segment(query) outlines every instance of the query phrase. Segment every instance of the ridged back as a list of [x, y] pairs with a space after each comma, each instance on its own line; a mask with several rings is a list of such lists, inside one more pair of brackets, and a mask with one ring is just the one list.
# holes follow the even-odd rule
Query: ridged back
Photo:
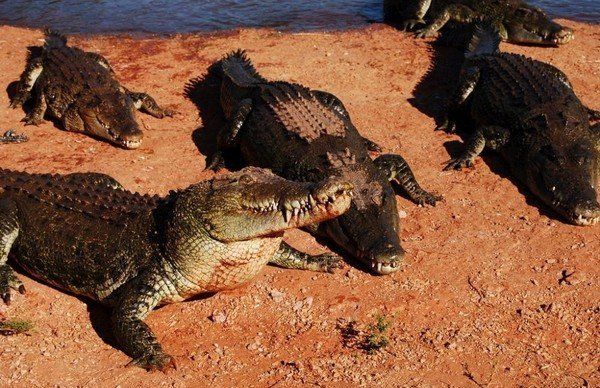
[[86, 179], [84, 175], [32, 174], [0, 169], [0, 187], [5, 191], [4, 195], [15, 195], [19, 198], [43, 203], [63, 211], [79, 213], [91, 218], [104, 220], [116, 225], [123, 225], [140, 215], [151, 211], [159, 205], [161, 198], [157, 196], [142, 195], [124, 190], [112, 188], [105, 184], [94, 183], [93, 179]]

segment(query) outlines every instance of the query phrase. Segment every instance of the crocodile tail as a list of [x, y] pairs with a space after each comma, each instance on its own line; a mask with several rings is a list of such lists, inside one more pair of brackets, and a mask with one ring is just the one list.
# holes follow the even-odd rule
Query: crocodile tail
[[230, 79], [235, 85], [242, 87], [251, 87], [257, 84], [267, 82], [256, 70], [251, 62], [246, 55], [244, 50], [239, 49], [232, 52], [225, 56], [221, 61], [221, 68], [223, 75]]
[[44, 32], [45, 38], [44, 48], [55, 48], [62, 47], [66, 46], [67, 42], [66, 36], [60, 33], [49, 28], [45, 28]]
[[501, 39], [499, 29], [490, 23], [483, 24], [479, 23], [475, 25], [474, 32], [465, 54], [467, 58], [479, 55], [498, 53]]

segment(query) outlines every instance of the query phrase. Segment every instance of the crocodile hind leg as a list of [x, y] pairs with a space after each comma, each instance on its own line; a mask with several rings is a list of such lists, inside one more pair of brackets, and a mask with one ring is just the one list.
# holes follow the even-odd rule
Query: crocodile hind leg
[[21, 121], [25, 123], [25, 125], [34, 125], [36, 126], [42, 123], [47, 107], [47, 103], [43, 91], [39, 90], [35, 92], [35, 101], [33, 109], [24, 117]]
[[428, 192], [421, 188], [416, 179], [410, 167], [404, 158], [399, 155], [390, 154], [386, 154], [380, 156], [374, 160], [375, 165], [385, 174], [389, 181], [396, 181], [399, 185], [408, 195], [412, 201], [420, 205], [428, 204], [434, 206], [442, 197]]
[[112, 313], [112, 321], [113, 333], [122, 350], [133, 359], [131, 364], [150, 370], [165, 370], [175, 366], [174, 359], [164, 352], [155, 335], [147, 324], [143, 322], [147, 316], [161, 301], [167, 285], [164, 279], [160, 274], [150, 271], [142, 274], [125, 287], [116, 303]]
[[18, 82], [16, 93], [11, 100], [10, 105], [11, 108], [17, 108], [23, 105], [30, 97], [33, 86], [43, 70], [42, 61], [40, 57], [35, 57], [30, 60], [20, 78]]
[[8, 305], [11, 299], [11, 290], [15, 290], [21, 293], [25, 292], [24, 285], [16, 276], [11, 267], [7, 264], [8, 256], [13, 244], [19, 233], [19, 228], [17, 218], [17, 207], [7, 198], [3, 198], [2, 193], [2, 189], [0, 189], [0, 298]]
[[327, 253], [319, 255], [311, 255], [299, 251], [284, 242], [282, 242], [279, 248], [269, 263], [275, 265], [285, 268], [294, 269], [298, 269], [332, 273], [336, 269], [342, 267], [342, 261], [340, 256], [332, 253]]
[[221, 129], [218, 135], [217, 142], [218, 149], [212, 156], [211, 161], [207, 165], [206, 170], [218, 170], [223, 164], [223, 158], [221, 150], [236, 147], [238, 136], [246, 120], [252, 109], [253, 104], [252, 99], [247, 98], [241, 101], [236, 107], [234, 112], [226, 126]]
[[443, 171], [454, 169], [459, 170], [464, 167], [471, 167], [475, 158], [487, 147], [490, 149], [497, 149], [504, 145], [509, 140], [510, 132], [505, 128], [497, 126], [486, 126], [477, 129], [466, 142], [465, 148], [459, 156], [449, 161]]
[[135, 108], [152, 116], [158, 118], [171, 117], [176, 113], [172, 110], [167, 108], [161, 108], [151, 96], [146, 93], [140, 92], [133, 92], [126, 89], [125, 90], [129, 97], [133, 100]]
[[415, 34], [418, 37], [423, 38], [432, 36], [445, 25], [448, 21], [452, 20], [464, 23], [470, 23], [475, 19], [476, 15], [469, 7], [458, 4], [452, 4], [447, 6], [437, 15], [434, 18], [428, 25], [423, 28], [416, 31]]

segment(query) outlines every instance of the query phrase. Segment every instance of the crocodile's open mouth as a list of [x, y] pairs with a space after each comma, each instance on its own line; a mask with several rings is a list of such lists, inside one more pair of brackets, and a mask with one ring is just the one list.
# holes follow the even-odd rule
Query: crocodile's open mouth
[[307, 194], [293, 195], [286, 195], [279, 199], [266, 199], [249, 204], [245, 204], [243, 208], [257, 215], [272, 216], [278, 214], [289, 227], [299, 227], [304, 226], [309, 223], [319, 222], [322, 218], [330, 218], [342, 214], [349, 206], [352, 196], [352, 184], [345, 182], [328, 181], [317, 185]]

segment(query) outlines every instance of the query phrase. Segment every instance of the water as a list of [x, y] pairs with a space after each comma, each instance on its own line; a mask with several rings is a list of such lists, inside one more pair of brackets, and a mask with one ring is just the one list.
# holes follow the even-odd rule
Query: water
[[[382, 0], [332, 0], [310, 1], [289, 0], [285, 1], [242, 0], [75, 0], [0, 0], [0, 24], [33, 27], [37, 28], [48, 26], [66, 33], [156, 33], [160, 34], [223, 30], [241, 27], [270, 27], [285, 30], [337, 30], [363, 26], [369, 23], [382, 21]], [[567, 1], [545, 0], [533, 0], [530, 2], [543, 8], [552, 16], [596, 23], [600, 22], [600, 0], [575, 0]]]

